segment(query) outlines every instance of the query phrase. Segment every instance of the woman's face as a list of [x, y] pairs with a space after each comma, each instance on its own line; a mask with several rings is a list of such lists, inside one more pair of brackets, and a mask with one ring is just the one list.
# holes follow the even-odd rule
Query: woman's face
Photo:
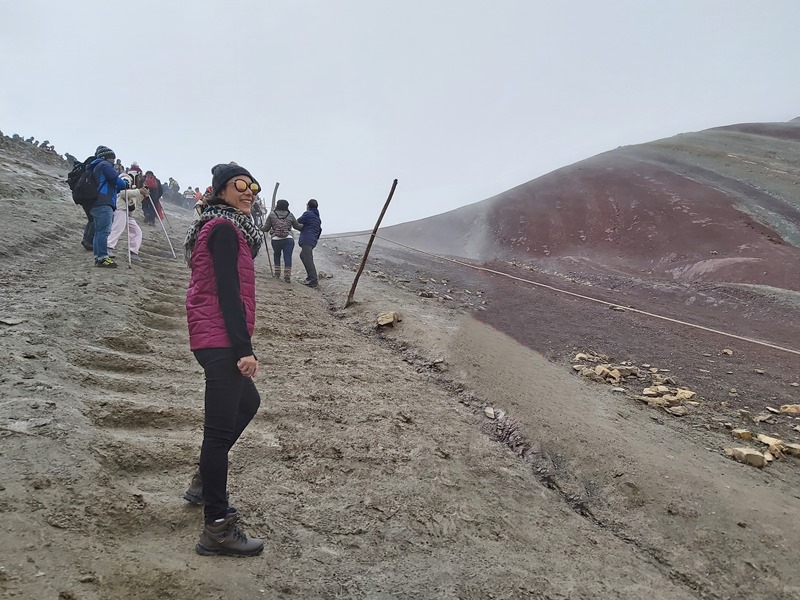
[[[241, 175], [229, 180], [220, 194], [221, 199], [227, 204], [237, 209], [246, 215], [250, 215], [254, 199], [254, 194], [251, 188], [252, 179], [245, 175]], [[245, 182], [246, 186], [237, 182]], [[244, 186], [244, 191], [238, 191]]]

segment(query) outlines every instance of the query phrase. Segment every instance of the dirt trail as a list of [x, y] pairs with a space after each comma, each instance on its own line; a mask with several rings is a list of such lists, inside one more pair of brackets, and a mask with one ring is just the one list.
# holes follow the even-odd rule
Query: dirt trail
[[[183, 301], [189, 270], [166, 253], [161, 232], [146, 227], [142, 267], [98, 270], [78, 243], [83, 214], [67, 201], [53, 168], [21, 165], [0, 152], [0, 177], [21, 183], [3, 202], [10, 214], [0, 225], [0, 317], [24, 321], [0, 327], [0, 460], [3, 476], [0, 495], [4, 524], [0, 537], [0, 590], [10, 597], [75, 599], [358, 598], [691, 598], [798, 597], [796, 500], [782, 487], [761, 493], [761, 475], [712, 454], [705, 464], [695, 443], [682, 441], [638, 410], [612, 408], [604, 392], [585, 387], [566, 372], [458, 310], [436, 307], [376, 278], [367, 278], [353, 309], [339, 310], [350, 277], [337, 254], [320, 246], [320, 267], [335, 274], [317, 291], [269, 279], [266, 256], [259, 257], [257, 351], [263, 362], [261, 410], [231, 456], [231, 496], [250, 532], [267, 538], [264, 556], [252, 560], [210, 559], [193, 553], [202, 514], [181, 499], [198, 457], [202, 418], [202, 372], [188, 350]], [[552, 478], [493, 438], [493, 427], [480, 410], [485, 401], [514, 412], [556, 468]], [[377, 309], [400, 306], [407, 318], [392, 336], [376, 336], [372, 325]], [[598, 480], [592, 517], [576, 509], [570, 486]], [[663, 513], [663, 477], [675, 482], [669, 491], [680, 517]], [[173, 243], [179, 243], [189, 219], [172, 211]], [[747, 500], [746, 518], [732, 509], [736, 493]], [[31, 179], [43, 179], [44, 195], [24, 191]], [[607, 481], [613, 468], [625, 471], [619, 486]], [[432, 365], [441, 352], [450, 367]], [[717, 553], [708, 549], [730, 536]]]

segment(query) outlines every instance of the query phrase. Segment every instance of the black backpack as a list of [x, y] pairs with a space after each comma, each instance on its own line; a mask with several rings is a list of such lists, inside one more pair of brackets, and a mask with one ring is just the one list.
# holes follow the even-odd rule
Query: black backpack
[[99, 182], [94, 171], [89, 165], [96, 157], [89, 157], [82, 163], [76, 163], [70, 172], [67, 177], [67, 182], [72, 192], [73, 201], [77, 204], [82, 205], [90, 205], [98, 198], [98, 192]]

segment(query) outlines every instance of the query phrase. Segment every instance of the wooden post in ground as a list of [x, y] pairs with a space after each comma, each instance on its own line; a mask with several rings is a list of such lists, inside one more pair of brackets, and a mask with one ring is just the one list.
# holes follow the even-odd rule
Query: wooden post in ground
[[364, 253], [359, 267], [354, 279], [346, 301], [344, 307], [346, 308], [352, 304], [355, 291], [360, 277], [364, 268], [372, 245], [382, 220], [387, 210], [399, 180], [394, 179], [391, 189], [386, 201], [375, 225]]

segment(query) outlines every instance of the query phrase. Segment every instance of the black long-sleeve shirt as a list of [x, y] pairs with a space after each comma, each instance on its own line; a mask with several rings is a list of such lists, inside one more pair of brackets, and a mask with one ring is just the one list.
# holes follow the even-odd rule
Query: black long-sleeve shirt
[[235, 230], [228, 226], [216, 226], [210, 234], [208, 240], [208, 247], [213, 261], [219, 301], [227, 332], [237, 358], [254, 355], [251, 339], [248, 331], [244, 305], [241, 295], [238, 266], [239, 241]]

